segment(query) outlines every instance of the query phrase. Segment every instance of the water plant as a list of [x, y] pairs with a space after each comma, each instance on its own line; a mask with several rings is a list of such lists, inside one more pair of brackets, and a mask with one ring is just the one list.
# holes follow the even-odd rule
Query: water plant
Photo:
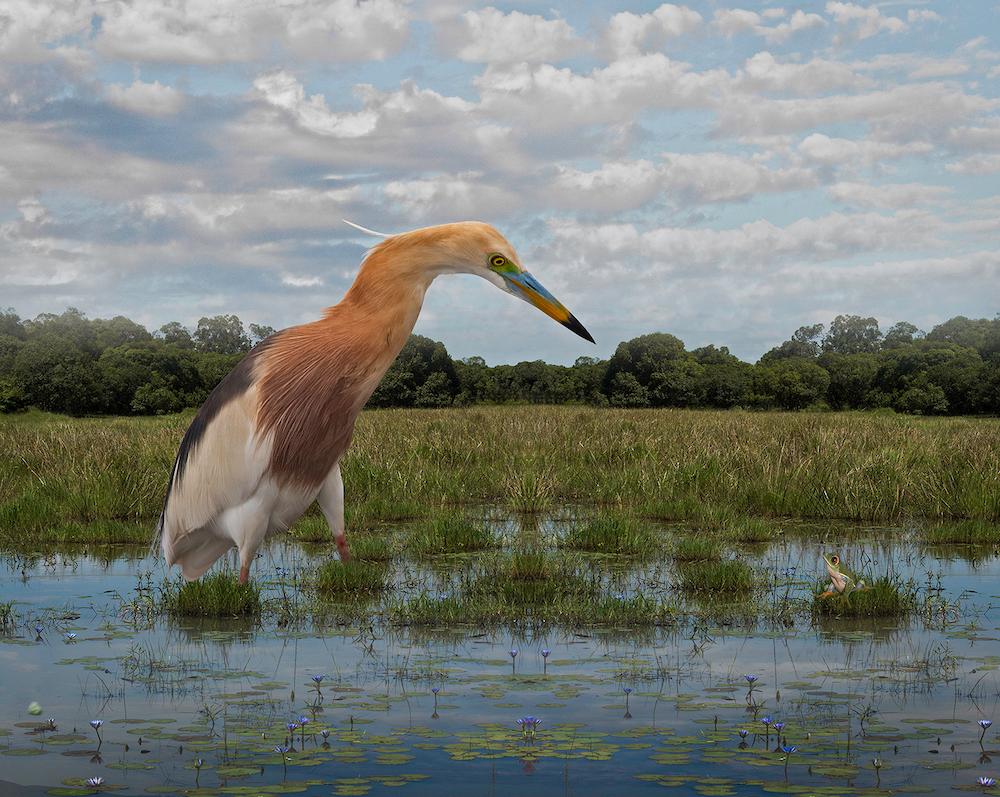
[[986, 731], [993, 725], [992, 721], [988, 719], [979, 719], [978, 724], [981, 728], [981, 733], [979, 741], [980, 745], [982, 745], [985, 735]]
[[100, 729], [103, 725], [105, 721], [98, 719], [93, 720], [89, 721], [89, 725], [93, 728], [97, 736], [99, 748], [102, 745], [103, 741], [101, 736]]
[[673, 547], [672, 554], [675, 561], [680, 562], [713, 561], [721, 559], [722, 552], [719, 541], [707, 536], [686, 535], [677, 540]]
[[547, 660], [551, 652], [548, 648], [543, 648], [540, 652], [543, 659], [543, 674], [547, 674]]
[[698, 561], [685, 563], [678, 568], [681, 589], [687, 592], [714, 593], [723, 599], [727, 597], [734, 598], [752, 592], [758, 583], [751, 568], [740, 560], [722, 560], [720, 561]]
[[628, 516], [620, 515], [603, 515], [582, 523], [573, 524], [562, 539], [560, 544], [568, 548], [585, 551], [629, 555], [651, 554], [657, 544], [657, 539], [648, 522], [644, 522]]
[[408, 537], [407, 550], [417, 555], [425, 557], [451, 553], [463, 553], [484, 550], [495, 545], [494, 537], [484, 525], [467, 519], [456, 513], [448, 513], [439, 515], [416, 524]]
[[260, 586], [253, 581], [243, 584], [239, 583], [234, 574], [226, 571], [217, 571], [192, 582], [169, 581], [163, 586], [162, 605], [167, 614], [177, 617], [254, 617], [260, 615], [262, 606]]
[[377, 593], [386, 590], [389, 584], [389, 569], [381, 563], [353, 559], [346, 562], [331, 560], [326, 562], [317, 570], [314, 581], [315, 587], [320, 593], [332, 595], [345, 596], [370, 593]]
[[855, 590], [849, 594], [837, 595], [827, 598], [820, 597], [822, 586], [814, 589], [813, 608], [814, 612], [820, 615], [835, 615], [841, 617], [898, 617], [907, 615], [917, 608], [917, 599], [915, 587], [889, 575], [873, 580], [867, 588]]

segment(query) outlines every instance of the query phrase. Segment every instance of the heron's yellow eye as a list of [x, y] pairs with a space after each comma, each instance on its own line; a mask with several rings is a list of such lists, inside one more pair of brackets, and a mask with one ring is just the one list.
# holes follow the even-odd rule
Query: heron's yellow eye
[[503, 255], [495, 254], [491, 255], [489, 260], [491, 267], [496, 268], [501, 268], [505, 266], [508, 261]]

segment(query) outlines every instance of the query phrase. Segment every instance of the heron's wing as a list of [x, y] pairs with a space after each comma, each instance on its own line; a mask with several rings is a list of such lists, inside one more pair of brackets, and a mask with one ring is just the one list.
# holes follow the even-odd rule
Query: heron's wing
[[213, 522], [225, 509], [241, 505], [252, 495], [263, 476], [269, 454], [268, 446], [256, 437], [254, 421], [257, 404], [257, 392], [253, 376], [254, 357], [252, 352], [217, 387], [202, 406], [182, 440], [172, 472], [160, 521], [161, 546], [168, 565], [180, 563], [186, 577], [195, 578], [235, 543], [213, 526]]

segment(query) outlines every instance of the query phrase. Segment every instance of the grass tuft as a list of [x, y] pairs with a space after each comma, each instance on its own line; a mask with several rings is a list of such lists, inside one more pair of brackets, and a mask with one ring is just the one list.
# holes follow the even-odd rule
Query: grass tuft
[[634, 555], [651, 553], [656, 546], [656, 537], [648, 524], [627, 517], [607, 516], [594, 519], [584, 524], [572, 526], [563, 539], [561, 544], [565, 547], [584, 551]]
[[241, 585], [233, 572], [220, 571], [203, 577], [199, 580], [185, 583], [171, 582], [165, 587], [163, 595], [163, 607], [168, 614], [177, 617], [248, 617], [260, 615], [262, 607], [260, 588], [253, 582]]
[[867, 589], [855, 590], [847, 595], [836, 595], [826, 598], [819, 597], [824, 587], [819, 585], [814, 592], [813, 609], [819, 615], [833, 615], [841, 617], [898, 617], [905, 616], [915, 610], [917, 606], [916, 594], [912, 587], [893, 580], [887, 577], [881, 577], [873, 582]]
[[742, 594], [751, 593], [757, 586], [751, 568], [743, 562], [735, 560], [723, 560], [721, 561], [694, 561], [686, 563], [679, 567], [680, 587], [686, 592], [718, 592], [722, 597], [737, 598]]
[[969, 520], [960, 522], [935, 525], [926, 529], [924, 533], [924, 540], [927, 544], [934, 545], [965, 544], [995, 545], [1000, 544], [1000, 524], [983, 521]]
[[382, 592], [389, 587], [389, 570], [385, 565], [375, 562], [353, 559], [347, 562], [336, 560], [330, 560], [321, 565], [316, 574], [315, 581], [316, 589], [321, 593], [342, 595], [349, 594]]
[[679, 562], [713, 561], [721, 559], [721, 547], [717, 540], [700, 536], [685, 536], [676, 542], [673, 549], [673, 558]]
[[484, 550], [494, 545], [494, 538], [486, 527], [457, 515], [452, 514], [435, 517], [416, 525], [408, 540], [409, 550], [416, 555], [427, 557], [441, 554], [470, 552]]

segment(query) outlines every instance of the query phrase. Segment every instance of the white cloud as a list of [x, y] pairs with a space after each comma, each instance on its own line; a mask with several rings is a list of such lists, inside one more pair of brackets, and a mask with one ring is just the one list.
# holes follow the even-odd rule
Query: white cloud
[[872, 165], [881, 161], [928, 153], [933, 150], [933, 146], [926, 142], [911, 142], [903, 144], [860, 139], [833, 138], [821, 133], [815, 133], [806, 137], [798, 146], [798, 152], [806, 159], [815, 163], [829, 166], [844, 165]]
[[784, 9], [769, 9], [760, 14], [744, 9], [719, 9], [713, 13], [713, 25], [719, 32], [728, 37], [744, 32], [762, 36], [769, 43], [783, 43], [794, 34], [804, 30], [823, 27], [826, 23], [820, 15], [813, 13], [807, 13], [797, 8], [788, 21], [771, 26], [764, 24], [764, 19], [783, 18]]
[[612, 266], [604, 271], [608, 279], [616, 280], [623, 269], [635, 270], [634, 263], [643, 263], [642, 277], [653, 279], [697, 268], [699, 274], [721, 271], [751, 269], [771, 270], [776, 263], [801, 259], [827, 261], [845, 258], [859, 253], [911, 249], [936, 243], [940, 223], [929, 213], [907, 210], [888, 216], [876, 213], [832, 214], [815, 218], [804, 218], [782, 227], [763, 219], [727, 229], [664, 227], [641, 230], [632, 224], [585, 225], [571, 220], [556, 220], [550, 223], [556, 249], [562, 248], [564, 261], [570, 252], [585, 253], [588, 263]]
[[836, 89], [869, 87], [873, 84], [869, 78], [859, 75], [849, 66], [841, 62], [822, 59], [814, 59], [806, 63], [779, 62], [771, 53], [765, 51], [757, 53], [748, 59], [737, 76], [739, 86], [755, 90], [796, 93], [801, 95], [821, 93]]
[[991, 155], [983, 155], [971, 156], [949, 164], [945, 167], [949, 172], [957, 174], [972, 175], [997, 174], [1000, 170], [1000, 154], [993, 154]]
[[891, 34], [901, 33], [908, 29], [907, 22], [897, 17], [883, 15], [877, 6], [862, 6], [849, 2], [832, 1], [827, 3], [825, 9], [827, 14], [831, 15], [840, 29], [834, 43], [842, 43], [867, 39], [885, 31]]
[[935, 22], [939, 22], [943, 21], [941, 16], [932, 10], [926, 9], [909, 9], [907, 12], [907, 21], [910, 23]]
[[43, 61], [51, 59], [56, 54], [49, 48], [67, 37], [83, 33], [89, 28], [92, 16], [96, 9], [95, 2], [84, 0], [76, 2], [59, 2], [55, 0], [6, 0], [0, 8], [0, 53], [7, 59], [15, 61]]
[[397, 180], [388, 182], [383, 189], [388, 202], [403, 209], [408, 217], [421, 226], [457, 219], [493, 218], [503, 215], [524, 202], [512, 191], [494, 186], [483, 180], [481, 174], [467, 173], [455, 175], [442, 175], [409, 180]]
[[170, 116], [180, 111], [183, 107], [186, 99], [183, 93], [171, 87], [162, 84], [157, 81], [149, 84], [135, 79], [128, 87], [113, 83], [106, 88], [108, 99], [113, 105], [138, 114], [150, 116]]
[[892, 209], [906, 208], [921, 204], [937, 202], [953, 193], [949, 187], [912, 183], [876, 185], [862, 182], [837, 182], [829, 188], [829, 195], [836, 201], [857, 207]]
[[405, 3], [394, 0], [371, 0], [361, 3], [350, 0], [287, 0], [279, 5], [249, 3], [244, 0], [179, 0], [170, 4], [158, 0], [113, 0], [94, 9], [101, 17], [100, 33], [96, 37], [96, 47], [104, 55], [133, 61], [208, 64], [266, 59], [276, 44], [299, 57], [324, 61], [380, 60], [399, 50], [408, 35], [409, 17]]
[[924, 136], [946, 130], [954, 123], [1000, 107], [1000, 101], [965, 92], [954, 84], [931, 82], [916, 84], [900, 84], [881, 90], [855, 94], [842, 94], [825, 97], [788, 100], [738, 96], [731, 97], [719, 108], [719, 131], [733, 135], [758, 135], [790, 132], [843, 122], [862, 122], [882, 131], [888, 136], [907, 138], [919, 135]]
[[660, 52], [618, 59], [604, 67], [582, 74], [548, 65], [537, 66], [519, 65], [506, 69], [490, 68], [474, 80], [480, 92], [482, 109], [495, 117], [531, 124], [536, 131], [575, 128], [582, 124], [615, 122], [629, 118], [643, 109], [707, 107], [731, 78], [722, 69], [695, 73], [687, 64], [670, 59]]
[[578, 38], [570, 25], [562, 19], [549, 19], [516, 11], [505, 14], [493, 7], [467, 11], [456, 19], [442, 22], [439, 29], [439, 37], [444, 48], [462, 61], [496, 63], [557, 61], [586, 50], [588, 46]]
[[285, 71], [277, 71], [257, 77], [254, 81], [254, 89], [265, 102], [290, 114], [297, 124], [304, 129], [317, 134], [339, 138], [354, 138], [364, 136], [372, 132], [378, 120], [378, 115], [372, 108], [357, 112], [337, 113], [330, 111], [323, 96], [317, 93], [306, 98], [305, 89], [295, 76]]
[[617, 13], [609, 20], [605, 36], [609, 49], [615, 58], [619, 58], [661, 48], [670, 39], [687, 35], [698, 29], [703, 21], [701, 15], [688, 7], [666, 3], [647, 13], [641, 14], [625, 11]]
[[282, 284], [292, 287], [299, 288], [318, 287], [324, 284], [322, 278], [314, 276], [308, 277], [298, 276], [290, 274], [284, 274], [281, 278]]

